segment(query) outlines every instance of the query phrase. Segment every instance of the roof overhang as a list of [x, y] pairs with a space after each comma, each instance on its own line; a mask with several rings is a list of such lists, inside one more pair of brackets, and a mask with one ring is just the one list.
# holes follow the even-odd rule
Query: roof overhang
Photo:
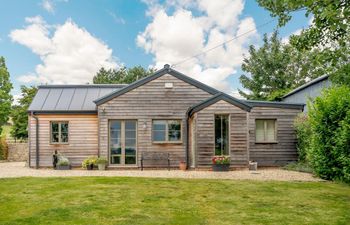
[[98, 114], [97, 110], [89, 111], [76, 110], [66, 111], [65, 111], [48, 110], [44, 111], [28, 111], [28, 113], [36, 115], [78, 115], [76, 114], [85, 115], [96, 115]]
[[250, 112], [252, 106], [240, 100], [221, 92], [217, 94], [193, 106], [189, 108], [187, 112], [189, 116], [191, 116], [195, 113], [200, 111], [205, 108], [221, 100], [225, 101], [231, 104], [240, 108], [245, 111]]
[[290, 103], [280, 102], [261, 101], [250, 100], [245, 100], [243, 101], [254, 107], [263, 107], [280, 108], [296, 109], [300, 109], [303, 110], [305, 104]]
[[152, 75], [139, 80], [134, 82], [127, 86], [119, 90], [115, 91], [100, 98], [95, 100], [96, 105], [100, 105], [104, 103], [109, 101], [114, 98], [124, 94], [151, 81], [152, 81], [166, 74], [169, 74], [183, 81], [192, 85], [209, 93], [214, 95], [218, 93], [219, 93], [219, 91], [194, 79], [191, 78], [177, 71], [170, 68], [169, 65], [165, 65], [163, 69], [159, 70]]

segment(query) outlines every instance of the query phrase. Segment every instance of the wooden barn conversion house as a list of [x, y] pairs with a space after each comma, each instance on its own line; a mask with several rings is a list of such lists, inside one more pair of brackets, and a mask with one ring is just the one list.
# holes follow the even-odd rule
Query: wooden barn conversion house
[[[164, 68], [145, 78], [128, 85], [41, 85], [29, 108], [29, 167], [47, 167], [52, 166], [52, 155], [56, 150], [67, 157], [71, 162], [73, 166], [80, 166], [83, 160], [90, 156], [96, 155], [108, 158], [108, 168], [140, 168], [140, 159], [147, 153], [168, 154], [171, 167], [178, 167], [180, 161], [186, 161], [189, 168], [207, 168], [211, 166], [211, 158], [216, 155], [226, 155], [231, 157], [231, 167], [247, 167], [249, 161], [256, 161], [259, 165], [266, 166], [283, 165], [297, 159], [296, 142], [293, 126], [293, 119], [303, 110], [304, 104], [240, 100], [219, 91], [176, 71], [165, 64]], [[157, 166], [157, 159], [151, 161], [150, 166]]]

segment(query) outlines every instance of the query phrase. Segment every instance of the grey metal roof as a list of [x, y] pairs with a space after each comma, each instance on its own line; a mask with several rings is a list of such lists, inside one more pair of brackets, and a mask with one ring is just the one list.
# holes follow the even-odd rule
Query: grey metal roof
[[248, 104], [253, 107], [264, 107], [281, 108], [299, 109], [301, 109], [302, 110], [305, 104], [293, 103], [278, 102], [268, 101], [247, 100], [246, 100], [240, 100]]
[[299, 87], [293, 90], [282, 97], [283, 98], [285, 98], [306, 88], [312, 85], [317, 84], [317, 83], [327, 79], [329, 78], [329, 75], [325, 75], [321, 76], [303, 85], [302, 85]]
[[59, 113], [75, 113], [79, 112], [83, 113], [92, 112], [90, 113], [96, 112], [96, 105], [93, 101], [97, 99], [110, 93], [120, 89], [127, 85], [115, 84], [102, 84], [100, 85], [44, 85], [38, 86], [38, 91], [33, 100], [28, 110], [29, 112], [48, 113], [52, 112]]

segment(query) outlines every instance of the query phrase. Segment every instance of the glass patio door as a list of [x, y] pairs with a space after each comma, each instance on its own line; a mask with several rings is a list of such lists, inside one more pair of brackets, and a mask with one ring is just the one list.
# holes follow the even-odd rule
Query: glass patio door
[[137, 159], [136, 139], [137, 135], [137, 131], [136, 130], [137, 124], [136, 120], [111, 120], [110, 123], [109, 133], [110, 163], [112, 165], [136, 165]]

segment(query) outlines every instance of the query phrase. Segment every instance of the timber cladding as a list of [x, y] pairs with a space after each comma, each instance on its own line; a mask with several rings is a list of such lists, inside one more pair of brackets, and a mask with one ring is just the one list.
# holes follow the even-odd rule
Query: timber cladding
[[[250, 160], [257, 161], [259, 166], [271, 166], [284, 165], [289, 162], [297, 160], [296, 139], [295, 131], [293, 127], [294, 118], [302, 111], [299, 109], [273, 108], [269, 107], [254, 107], [251, 111], [249, 117], [249, 146]], [[256, 125], [255, 123], [256, 119], [276, 119], [277, 131], [277, 143], [256, 143], [255, 127]]]
[[215, 138], [214, 117], [217, 114], [224, 114], [229, 115], [229, 146], [231, 162], [231, 166], [247, 166], [249, 154], [248, 153], [248, 134], [247, 125], [248, 113], [240, 108], [221, 100], [203, 109], [195, 114], [195, 139], [192, 151], [195, 151], [196, 163], [196, 167], [207, 167], [212, 165], [211, 159], [214, 155]]
[[[178, 166], [180, 160], [185, 160], [186, 136], [186, 112], [189, 107], [202, 101], [212, 96], [212, 95], [205, 91], [183, 81], [169, 74], [166, 74], [162, 76], [98, 106], [99, 128], [99, 139], [100, 155], [108, 158], [109, 154], [109, 121], [114, 119], [121, 120], [133, 119], [137, 120], [137, 166], [139, 166], [139, 161], [142, 152], [150, 151], [155, 152], [170, 152], [171, 166]], [[181, 127], [182, 131], [182, 142], [174, 144], [157, 144], [152, 142], [152, 119], [178, 119], [182, 121]], [[173, 88], [165, 88], [165, 83], [173, 83]]]
[[[82, 161], [89, 156], [96, 155], [98, 154], [98, 122], [97, 115], [80, 115], [38, 115], [39, 123], [39, 145], [40, 149], [39, 162], [41, 167], [45, 167], [52, 166], [52, 156], [55, 150], [67, 157], [69, 159], [73, 166], [81, 166]], [[68, 144], [51, 144], [50, 141], [51, 134], [50, 133], [50, 125], [51, 121], [68, 121], [69, 125], [69, 140]], [[30, 136], [29, 140], [30, 156], [30, 163], [31, 167], [35, 167], [36, 143], [36, 122], [34, 118], [30, 116], [29, 119], [29, 130]]]

